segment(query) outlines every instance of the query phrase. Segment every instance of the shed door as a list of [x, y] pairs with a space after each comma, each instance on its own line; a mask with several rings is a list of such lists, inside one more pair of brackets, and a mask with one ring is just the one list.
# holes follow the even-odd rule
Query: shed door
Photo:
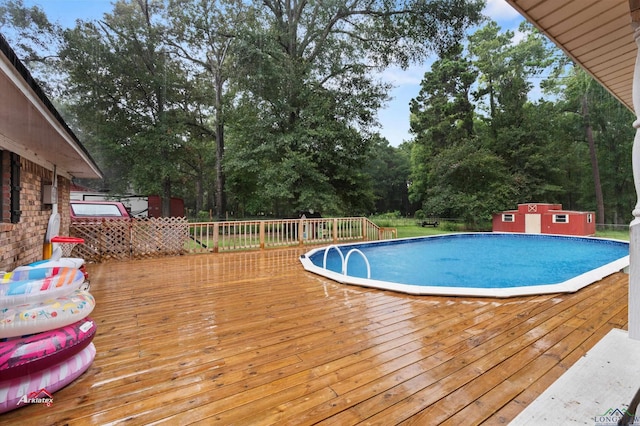
[[525, 233], [541, 233], [541, 214], [525, 214]]

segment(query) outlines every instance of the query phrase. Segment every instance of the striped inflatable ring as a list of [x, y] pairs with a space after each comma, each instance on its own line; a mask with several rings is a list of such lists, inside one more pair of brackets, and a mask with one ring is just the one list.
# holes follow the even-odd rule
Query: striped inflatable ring
[[45, 332], [35, 334], [24, 337], [16, 337], [0, 341], [0, 380], [7, 380], [27, 375], [52, 366], [74, 355], [90, 344], [97, 330], [95, 322], [88, 317], [68, 326]]
[[67, 359], [46, 369], [18, 378], [0, 381], [0, 413], [6, 412], [29, 404], [29, 399], [35, 398], [39, 398], [41, 394], [49, 395], [59, 390], [75, 380], [88, 369], [95, 357], [96, 351], [94, 344], [91, 343], [81, 351]]
[[24, 269], [18, 268], [12, 272], [4, 274], [0, 280], [0, 308], [14, 305], [41, 302], [45, 300], [52, 299], [71, 294], [81, 286], [84, 280], [84, 275], [79, 269], [66, 267], [53, 267], [49, 268], [28, 268]]
[[70, 295], [49, 300], [39, 303], [26, 304], [8, 307], [0, 308], [0, 338], [5, 338], [21, 336], [47, 331], [66, 326], [87, 317], [92, 311], [95, 305], [95, 300], [91, 294], [85, 291], [78, 290]]
[[83, 258], [77, 258], [64, 257], [54, 260], [50, 259], [37, 261], [26, 265], [20, 266], [13, 271], [16, 271], [26, 269], [43, 268], [62, 267], [66, 267], [78, 269], [86, 263]]

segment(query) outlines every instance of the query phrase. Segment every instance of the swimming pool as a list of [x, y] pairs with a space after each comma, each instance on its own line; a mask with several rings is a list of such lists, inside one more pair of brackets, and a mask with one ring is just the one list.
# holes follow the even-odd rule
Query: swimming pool
[[575, 291], [629, 266], [629, 244], [623, 241], [595, 238], [532, 234], [494, 233], [465, 233], [354, 244], [336, 245], [312, 250], [300, 257], [301, 262], [306, 270], [343, 283], [423, 295], [445, 295], [491, 297], [505, 297]]

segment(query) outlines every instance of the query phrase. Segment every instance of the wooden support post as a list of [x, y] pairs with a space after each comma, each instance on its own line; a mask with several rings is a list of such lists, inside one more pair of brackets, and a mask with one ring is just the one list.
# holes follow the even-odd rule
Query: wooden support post
[[213, 250], [214, 254], [219, 252], [219, 224], [218, 222], [214, 222], [213, 227]]
[[[628, 304], [629, 320], [628, 329], [630, 339], [640, 340], [640, 57], [636, 51], [636, 61], [633, 79], [632, 89], [634, 110], [637, 117], [633, 124], [636, 132], [632, 149], [632, 167], [636, 193], [638, 202], [632, 212], [634, 218], [630, 225], [630, 257], [629, 280], [629, 299]], [[640, 52], [640, 0], [629, 0], [630, 11], [635, 40]]]
[[337, 244], [338, 242], [338, 220], [337, 218], [333, 218], [332, 233], [333, 244]]
[[304, 245], [304, 237], [305, 239], [304, 230], [305, 232], [304, 225], [304, 218], [302, 218], [299, 220], [298, 229], [298, 233], [299, 245], [302, 246]]
[[367, 222], [366, 218], [362, 218], [361, 221], [362, 237], [363, 241], [368, 241], [367, 228]]
[[265, 221], [263, 220], [261, 221], [260, 222], [259, 232], [260, 248], [261, 250], [265, 248]]

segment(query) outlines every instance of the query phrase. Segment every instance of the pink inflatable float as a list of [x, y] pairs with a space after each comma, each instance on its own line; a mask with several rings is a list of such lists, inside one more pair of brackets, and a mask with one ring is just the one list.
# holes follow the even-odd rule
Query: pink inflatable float
[[26, 304], [4, 307], [0, 307], [0, 338], [23, 336], [55, 329], [66, 326], [85, 318], [91, 313], [95, 305], [95, 300], [91, 294], [85, 291], [78, 290], [70, 295], [57, 298], [38, 303]]
[[35, 334], [24, 337], [16, 337], [0, 342], [0, 381], [24, 376], [52, 366], [74, 355], [79, 352], [91, 343], [97, 328], [95, 322], [88, 317], [82, 320], [62, 328]]
[[[91, 343], [81, 351], [67, 359], [46, 369], [17, 378], [0, 381], [0, 413], [12, 410], [34, 402], [43, 402], [44, 396], [48, 399], [50, 395], [75, 380], [89, 368], [95, 357], [96, 350], [94, 345]], [[51, 399], [48, 403], [54, 403]]]

